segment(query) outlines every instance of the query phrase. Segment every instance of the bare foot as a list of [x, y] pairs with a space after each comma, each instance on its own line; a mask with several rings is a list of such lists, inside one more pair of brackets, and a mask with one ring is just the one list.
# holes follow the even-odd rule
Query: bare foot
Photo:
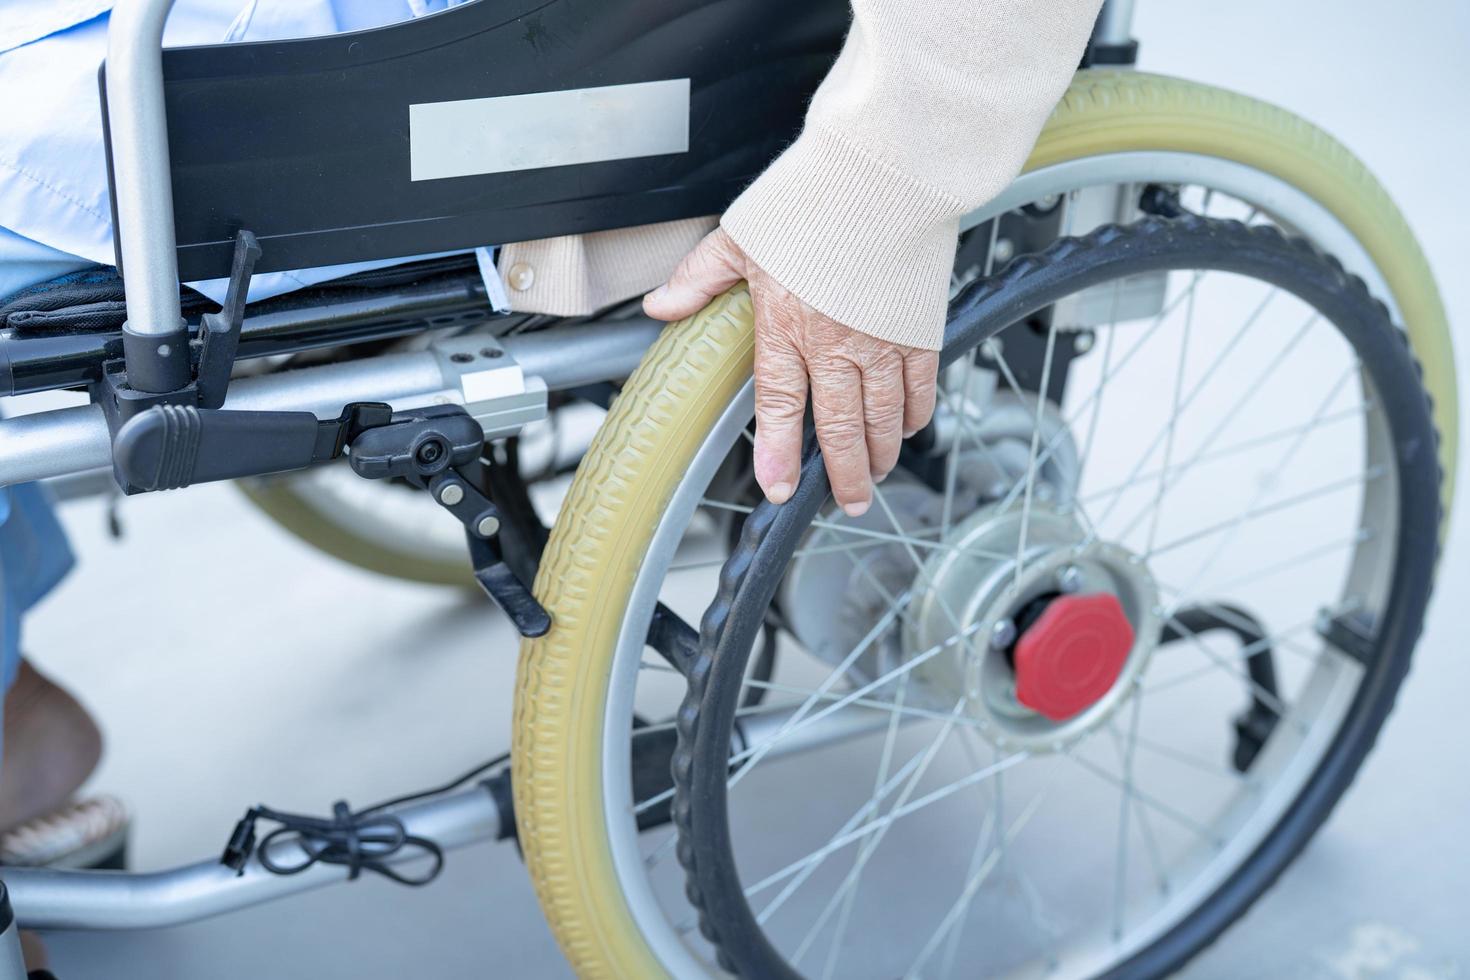
[[16, 681], [4, 698], [3, 755], [0, 759], [0, 832], [53, 811], [67, 801], [92, 773], [100, 758], [102, 746], [101, 732], [86, 711], [70, 694], [35, 670], [28, 661], [21, 661]]

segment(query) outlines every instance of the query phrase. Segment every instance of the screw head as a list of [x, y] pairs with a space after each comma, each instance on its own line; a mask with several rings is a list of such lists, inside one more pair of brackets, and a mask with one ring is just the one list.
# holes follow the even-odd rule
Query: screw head
[[487, 538], [493, 535], [499, 530], [500, 523], [496, 517], [487, 515], [478, 522], [476, 530], [479, 535]]
[[452, 482], [444, 485], [441, 489], [439, 495], [439, 499], [441, 503], [447, 506], [454, 506], [460, 503], [464, 498], [464, 491], [461, 485], [457, 483]]
[[444, 451], [443, 445], [437, 440], [429, 440], [420, 445], [416, 453], [416, 458], [421, 464], [431, 465], [439, 461]]
[[1013, 241], [1008, 238], [999, 238], [995, 243], [993, 249], [992, 256], [994, 264], [998, 265], [1009, 261], [1015, 255], [1015, 246]]
[[1017, 635], [1017, 630], [1014, 622], [1008, 618], [997, 621], [991, 630], [990, 643], [991, 648], [997, 650], [1005, 649], [1015, 642]]
[[1081, 570], [1075, 566], [1066, 566], [1059, 571], [1057, 577], [1057, 584], [1060, 590], [1065, 593], [1074, 593], [1080, 590], [1083, 584], [1083, 575]]
[[1089, 352], [1093, 349], [1095, 342], [1095, 335], [1091, 330], [1076, 332], [1073, 341], [1073, 349], [1078, 354], [1085, 354]]

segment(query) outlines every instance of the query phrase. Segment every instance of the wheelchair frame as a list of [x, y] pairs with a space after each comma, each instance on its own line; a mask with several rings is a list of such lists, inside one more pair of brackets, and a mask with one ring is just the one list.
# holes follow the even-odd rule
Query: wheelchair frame
[[[356, 401], [389, 402], [398, 411], [447, 402], [465, 407], [491, 438], [510, 435], [546, 412], [546, 392], [627, 378], [662, 326], [643, 317], [604, 318], [491, 341], [498, 353], [488, 363], [466, 347], [487, 348], [485, 337], [438, 340], [422, 351], [387, 354], [231, 382], [222, 407], [242, 411], [309, 412], [325, 420]], [[127, 321], [120, 346], [133, 387], [157, 392], [177, 388], [189, 376], [188, 335], [180, 312], [179, 269], [162, 42], [163, 27], [174, 0], [117, 0], [109, 27], [106, 86], [106, 122], [119, 267], [130, 271], [126, 292]], [[265, 871], [256, 855], [238, 873], [214, 858], [154, 873], [0, 868], [0, 980], [24, 979], [18, 929], [155, 929], [210, 917], [349, 878], [345, 867], [319, 864], [288, 878]], [[97, 401], [87, 405], [0, 420], [0, 487], [32, 481], [92, 480], [113, 465], [113, 431]], [[508, 789], [489, 780], [468, 789], [393, 809], [409, 834], [431, 839], [446, 849], [515, 835], [508, 819]], [[1130, 38], [1133, 0], [1105, 0], [1093, 35], [1093, 63], [1131, 64], [1136, 43]], [[968, 227], [1035, 198], [1029, 180], [1023, 176]], [[561, 225], [563, 233], [631, 223], [632, 210], [612, 208], [595, 219]], [[686, 205], [704, 214], [739, 181], [726, 174], [714, 189], [687, 196]], [[281, 861], [301, 853], [294, 840], [271, 844]], [[780, 714], [752, 716], [761, 727], [782, 725]], [[786, 739], [780, 751], [802, 752], [801, 739]], [[119, 351], [99, 349], [83, 358], [117, 357]]]

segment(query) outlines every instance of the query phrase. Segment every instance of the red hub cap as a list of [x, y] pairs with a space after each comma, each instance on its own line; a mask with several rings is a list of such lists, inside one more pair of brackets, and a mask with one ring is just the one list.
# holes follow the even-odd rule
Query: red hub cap
[[1020, 636], [1014, 651], [1017, 701], [1052, 720], [1061, 721], [1074, 716], [1101, 699], [1118, 679], [1134, 641], [1134, 632], [1116, 596], [1108, 593], [1060, 596], [1048, 605], [1040, 617]]

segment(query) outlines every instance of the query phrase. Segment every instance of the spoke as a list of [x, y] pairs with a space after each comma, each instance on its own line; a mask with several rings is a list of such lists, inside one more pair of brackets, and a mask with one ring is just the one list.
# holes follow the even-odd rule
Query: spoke
[[[834, 907], [840, 902], [841, 907], [823, 972], [823, 980], [829, 980], [835, 968], [840, 951], [843, 946], [851, 913], [866, 865], [885, 834], [879, 833], [864, 843], [860, 855], [839, 889], [833, 896], [793, 955], [791, 963], [798, 964], [822, 928]], [[876, 798], [887, 778], [898, 728], [896, 715], [890, 718], [870, 801]], [[905, 788], [895, 806], [901, 806], [908, 798], [920, 775], [916, 775]], [[909, 674], [900, 680], [896, 701], [901, 704], [906, 694]], [[948, 731], [946, 728], [935, 744], [940, 744]], [[963, 708], [963, 699], [956, 709], [954, 716]]]
[[[942, 592], [936, 589], [926, 566], [906, 540], [903, 545], [916, 570], [917, 575], [939, 606], [952, 628], [958, 632], [962, 630], [958, 616], [954, 612]], [[875, 483], [872, 488], [874, 498], [895, 530], [901, 533], [902, 529], [885, 495]], [[973, 654], [968, 642], [965, 643], [966, 650]]]
[[[960, 697], [951, 713], [951, 719], [925, 749], [919, 764], [905, 784], [889, 813], [849, 834], [859, 833], [871, 827], [879, 844], [893, 823], [894, 814], [900, 813], [953, 729], [953, 722], [964, 709], [966, 698]], [[799, 958], [839, 903], [842, 897], [853, 885], [866, 863], [863, 856], [870, 856], [876, 846], [868, 840], [860, 853], [859, 859], [839, 890], [830, 900], [798, 951], [795, 960]], [[757, 921], [763, 925], [780, 905], [795, 891], [795, 882], [784, 889], [761, 913]], [[823, 854], [822, 860], [835, 849], [830, 841], [816, 854]]]
[[[1255, 516], [1250, 512], [1265, 498], [1271, 486], [1269, 482], [1259, 487], [1248, 502], [1244, 511], [1237, 516], [1229, 528], [1229, 533], [1217, 543], [1215, 550], [1201, 565], [1188, 587], [1189, 592], [1193, 592], [1203, 577], [1226, 550], [1236, 531], [1248, 520]], [[1356, 371], [1357, 367], [1350, 367], [1338, 379], [1317, 407], [1309, 421], [1313, 423], [1320, 421], [1335, 400], [1339, 390]], [[1278, 475], [1288, 466], [1300, 446], [1314, 426], [1310, 425], [1294, 440], [1281, 455], [1276, 466], [1271, 472]], [[1366, 472], [1362, 481], [1365, 486], [1372, 478]]]
[[[1188, 287], [1162, 310], [1121, 358], [1110, 374], [1105, 375], [1099, 382], [1098, 390], [1089, 395], [1062, 424], [1037, 459], [1037, 467], [1045, 465], [1067, 438], [1071, 428], [1095, 402], [1106, 383], [1121, 373], [1146, 343], [1162, 326], [1172, 312], [1191, 296], [1206, 273], [1196, 270]], [[997, 509], [1003, 511], [1013, 504], [1024, 488], [1024, 479], [1015, 480]]]
[[[1241, 394], [1222, 415], [1220, 422], [1208, 433], [1191, 458], [1178, 468], [1175, 482], [1197, 463], [1236, 418], [1258, 395], [1266, 387], [1266, 383], [1288, 359], [1291, 353], [1308, 334], [1321, 315], [1313, 311], [1264, 369], [1245, 386]], [[1120, 539], [1135, 527], [1150, 511], [1146, 509], [1130, 519], [1123, 532], [1113, 537]], [[1218, 359], [1193, 392], [1191, 397], [1198, 394], [1217, 368], [1224, 362]], [[1121, 492], [1111, 502], [1099, 520], [1104, 521], [1115, 510], [1122, 498]], [[1152, 446], [1135, 467], [1135, 473], [1146, 463], [1152, 451]], [[1257, 321], [1250, 319], [1239, 336]], [[1163, 469], [1169, 470], [1167, 457]], [[1267, 299], [1275, 295], [1274, 290]], [[1257, 310], [1264, 309], [1264, 303]]]
[[[1209, 610], [1220, 620], [1248, 631], [1254, 632], [1260, 625], [1237, 614], [1227, 606], [1214, 602], [1201, 603], [1193, 599], [1191, 604], [1200, 608]], [[1315, 662], [1320, 658], [1320, 651], [1311, 649], [1303, 645], [1287, 639], [1291, 634], [1305, 628], [1299, 625], [1276, 632], [1271, 638], [1275, 644], [1274, 649], [1285, 649], [1297, 654], [1310, 661]], [[1160, 589], [1176, 595], [1182, 595], [1181, 590], [1158, 581]], [[1255, 646], [1249, 648], [1254, 652]], [[1177, 612], [1178, 606], [1173, 609]]]
[[937, 644], [836, 701], [826, 708], [798, 722], [796, 716], [772, 736], [732, 756], [730, 762], [741, 767], [731, 778], [729, 785], [733, 787], [744, 774], [779, 741], [821, 720], [852, 703], [873, 690], [916, 668], [956, 644], [962, 642], [977, 631], [981, 625], [977, 623]]
[[1100, 380], [1089, 420], [1088, 429], [1078, 464], [1078, 474], [1079, 484], [1086, 471], [1086, 464], [1090, 457], [1102, 409], [1104, 391], [1108, 379], [1114, 340], [1117, 326], [1117, 310], [1121, 290], [1122, 278], [1114, 282], [1109, 322], [1104, 342], [1103, 358], [1100, 373]]
[[[1018, 493], [1023, 494], [1022, 533], [1018, 552], [1024, 550], [1025, 540], [1036, 473], [1046, 460], [1039, 455], [1040, 431], [1043, 419], [1043, 406], [1046, 402], [1045, 391], [1049, 384], [1055, 344], [1056, 329], [1054, 321], [1049, 328], [1043, 362], [1043, 377], [1033, 406], [1005, 358], [999, 345], [992, 345], [991, 354], [1004, 379], [1021, 405], [1026, 408], [1033, 421], [1033, 430], [1026, 473], [1014, 483], [998, 509], [1003, 511], [1013, 504]], [[1083, 509], [1074, 501], [1074, 510], [1077, 516], [1090, 530], [1093, 526]], [[1066, 436], [1069, 420], [1059, 428], [1058, 436]], [[1016, 576], [1019, 581], [1021, 563], [1018, 556]]]
[[[1135, 740], [1138, 746], [1197, 770], [1235, 782], [1240, 782], [1240, 774], [1233, 769], [1190, 753], [1184, 752], [1172, 746], [1138, 735]], [[1114, 736], [1118, 738], [1118, 733], [1113, 729]]]
[[[964, 918], [981, 886], [999, 864], [1003, 853], [1002, 843], [1012, 842], [1032, 819], [1047, 796], [1057, 767], [1054, 764], [1041, 788], [1004, 833], [998, 835], [997, 844], [970, 876], [960, 894], [919, 953], [910, 969], [903, 975], [907, 978], [918, 978], [920, 968], [931, 957], [946, 934], [959, 934], [957, 926]], [[939, 975], [950, 976], [947, 966]]]
[[677, 832], [670, 835], [652, 852], [644, 859], [645, 868], [653, 868], [671, 852], [676, 845], [678, 837]]
[[1134, 793], [1133, 766], [1140, 712], [1141, 700], [1136, 691], [1132, 701], [1128, 734], [1122, 760], [1123, 774], [1120, 790], [1120, 809], [1118, 821], [1118, 836], [1115, 866], [1113, 905], [1113, 926], [1112, 937], [1115, 942], [1121, 938], [1123, 925], [1123, 905], [1126, 881], [1128, 832], [1130, 825], [1130, 806]]
[[[895, 620], [900, 610], [912, 597], [907, 591], [878, 621], [804, 703], [772, 736], [732, 758], [732, 764], [739, 763], [740, 767], [730, 779], [728, 785], [733, 788], [777, 742], [802, 725], [807, 712], [819, 702], [815, 695], [826, 693], [837, 681], [845, 676], [852, 665]], [[839, 700], [812, 717], [811, 722], [832, 713], [866, 693], [867, 689], [861, 689]], [[905, 665], [910, 669], [918, 662], [916, 658]]]
[[1220, 533], [1234, 530], [1247, 521], [1316, 500], [1348, 488], [1366, 485], [1381, 477], [1385, 470], [1380, 466], [1375, 466], [1366, 471], [1363, 477], [1348, 477], [1317, 486], [1312, 489], [1269, 504], [1245, 510], [1231, 519], [1214, 524], [1158, 546], [1143, 556], [1147, 560], [1194, 542]]
[[[1339, 421], [1364, 418], [1371, 410], [1371, 405], [1366, 403], [1360, 407], [1348, 409], [1323, 417], [1319, 423], [1310, 423], [1283, 428], [1267, 434], [1249, 439], [1196, 457], [1191, 463], [1215, 462], [1254, 449], [1280, 442]], [[1095, 490], [1080, 498], [1083, 502], [1092, 503], [1111, 497], [1140, 483], [1151, 481], [1165, 474], [1172, 476], [1185, 469], [1190, 463], [1181, 463], [1168, 471], [1157, 469], [1144, 472], [1123, 482]]]
[[[984, 447], [987, 454], [993, 457], [988, 446], [969, 429], [968, 414], [964, 409], [969, 403], [970, 387], [974, 370], [974, 351], [966, 354], [966, 364], [960, 388], [960, 406], [957, 410], [953, 405], [951, 393], [946, 393], [946, 401], [951, 404], [951, 411], [957, 421], [949, 456], [946, 460], [945, 489], [942, 507], [941, 534], [946, 536], [950, 528], [953, 514], [953, 499], [957, 475], [961, 432], [968, 435], [977, 447]], [[995, 250], [999, 234], [1000, 220], [998, 216], [991, 221], [990, 238], [984, 265], [983, 277], [988, 278], [992, 273]], [[1003, 472], [997, 465], [998, 472]]]
[[[799, 700], [774, 704], [765, 703], [738, 708], [735, 713], [736, 719], [765, 714], [774, 714], [797, 709], [800, 705]], [[670, 721], [651, 724], [633, 729], [634, 740], [641, 736], [677, 729], [677, 721]], [[644, 662], [643, 666], [659, 669], [673, 673], [679, 673], [666, 665]], [[745, 687], [756, 686], [756, 682], [748, 678], [744, 683]]]
[[[882, 710], [898, 718], [943, 722], [949, 720], [949, 714], [916, 706], [876, 699], [860, 698], [849, 703], [854, 705]], [[744, 686], [788, 693], [804, 695], [826, 701], [846, 700], [846, 696], [833, 693], [822, 693], [774, 682], [747, 679]], [[975, 729], [981, 728], [979, 720], [960, 718], [957, 723]], [[900, 689], [905, 684], [908, 678], [907, 673], [900, 678]]]
[[[1012, 588], [1019, 590], [1024, 566], [1025, 551], [1028, 537], [1030, 516], [1033, 499], [1042, 424], [1043, 407], [1046, 403], [1054, 357], [1057, 330], [1054, 316], [1049, 323], [1043, 358], [1042, 377], [1037, 390], [1035, 408], [1033, 412], [1033, 430], [1030, 442], [1015, 567]], [[1002, 368], [1008, 381], [1024, 404], [1025, 399], [998, 347], [994, 353], [997, 362]], [[1074, 503], [1074, 508], [1078, 516], [1085, 520], [1084, 512], [1080, 504]]]
[[[1209, 648], [1196, 633], [1190, 630], [1174, 617], [1170, 617], [1169, 622], [1189, 639], [1193, 645], [1203, 653], [1220, 669], [1244, 681], [1251, 689], [1255, 697], [1273, 711], [1279, 719], [1286, 720], [1289, 709], [1277, 695], [1258, 683], [1235, 664], [1222, 657]], [[1305, 724], [1299, 721], [1294, 724], [1300, 734], [1308, 730]]]
[[[937, 527], [914, 532], [888, 533], [823, 519], [813, 519], [811, 526], [821, 529], [879, 541], [911, 545], [915, 547], [948, 552], [977, 557], [995, 559], [1008, 559], [1010, 555], [980, 550], [964, 549], [925, 539], [918, 535], [938, 535]], [[705, 497], [700, 503], [706, 506], [749, 515], [755, 509], [748, 506], [712, 500]]]
[[[883, 817], [835, 837], [820, 849], [788, 865], [746, 889], [748, 896], [770, 887], [812, 865], [821, 862], [832, 853], [881, 829], [900, 819], [940, 802], [956, 793], [980, 783], [1030, 758], [1030, 752], [1017, 752], [987, 767], [937, 789], [901, 807], [896, 807]], [[917, 764], [917, 756], [912, 763]]]
[[[1197, 669], [1147, 685], [1144, 689], [1145, 693], [1153, 694], [1188, 683], [1205, 676], [1210, 676], [1220, 669], [1225, 669], [1228, 664], [1243, 663], [1254, 655], [1285, 646], [1286, 637], [1313, 627], [1316, 622], [1314, 618], [1255, 641], [1240, 648], [1230, 660], [1218, 657], [1204, 645], [1203, 640], [1195, 633], [1188, 633], [1182, 637], [1211, 657], [1211, 662]], [[1169, 622], [1177, 624], [1177, 620], [1171, 618]], [[1238, 671], [1229, 670], [1232, 674]]]
[[[900, 784], [904, 782], [921, 761], [923, 752], [913, 755], [898, 772], [885, 783], [880, 792], [852, 814], [830, 839], [834, 840], [858, 827]], [[807, 864], [796, 871], [794, 880], [783, 891], [796, 891], [820, 866], [821, 860]], [[754, 885], [744, 889], [744, 895], [748, 898], [790, 876], [777, 874], [766, 878]], [[757, 916], [758, 922], [764, 923], [766, 910], [762, 909], [761, 915]]]
[[1364, 528], [1348, 537], [1312, 548], [1260, 568], [1250, 573], [1240, 575], [1213, 586], [1211, 592], [1225, 594], [1242, 585], [1255, 583], [1269, 576], [1274, 575], [1314, 560], [1355, 547], [1373, 538], [1374, 534], [1371, 530]]
[[1162, 468], [1152, 509], [1152, 518], [1147, 539], [1146, 551], [1151, 551], [1155, 541], [1164, 497], [1168, 486], [1168, 474], [1172, 458], [1178, 421], [1181, 411], [1184, 378], [1196, 301], [1193, 295], [1187, 305], [1180, 345], [1179, 358], [1173, 394], [1171, 413], [1167, 425]]
[[[1135, 788], [1133, 792], [1133, 799], [1137, 802], [1149, 807], [1187, 829], [1217, 848], [1223, 847], [1224, 841], [1194, 820], [1170, 806]], [[1077, 754], [1073, 753], [1064, 756], [1115, 787], [1120, 787], [1124, 784], [1119, 778], [1096, 764]]]
[[[1142, 808], [1134, 807], [1132, 813], [1138, 824], [1151, 865], [1158, 880], [1160, 892], [1167, 895], [1172, 888], [1163, 861], [1148, 811]], [[1121, 762], [1124, 757], [1122, 739], [1110, 720], [1108, 726], [1115, 747]], [[1135, 732], [1131, 734], [1133, 747], [1144, 746], [1144, 739]], [[1136, 696], [1135, 701], [1142, 700]]]
[[675, 788], [671, 787], [633, 806], [632, 811], [634, 815], [638, 815], [657, 805], [670, 799], [675, 795]]
[[[992, 788], [992, 798], [978, 832], [966, 878], [971, 881], [978, 876], [989, 853], [996, 852], [996, 859], [1000, 858], [1000, 839], [1003, 835], [1001, 824], [1003, 817], [999, 795], [1004, 774], [996, 774]], [[963, 909], [958, 916], [947, 928], [942, 921], [935, 934], [948, 933], [944, 955], [939, 973], [941, 977], [951, 977], [963, 930], [959, 925], [967, 916], [978, 885], [966, 898], [962, 888]], [[971, 768], [979, 768], [980, 763], [969, 733], [965, 733], [969, 738], [962, 739]], [[992, 747], [992, 760], [997, 756]]]

